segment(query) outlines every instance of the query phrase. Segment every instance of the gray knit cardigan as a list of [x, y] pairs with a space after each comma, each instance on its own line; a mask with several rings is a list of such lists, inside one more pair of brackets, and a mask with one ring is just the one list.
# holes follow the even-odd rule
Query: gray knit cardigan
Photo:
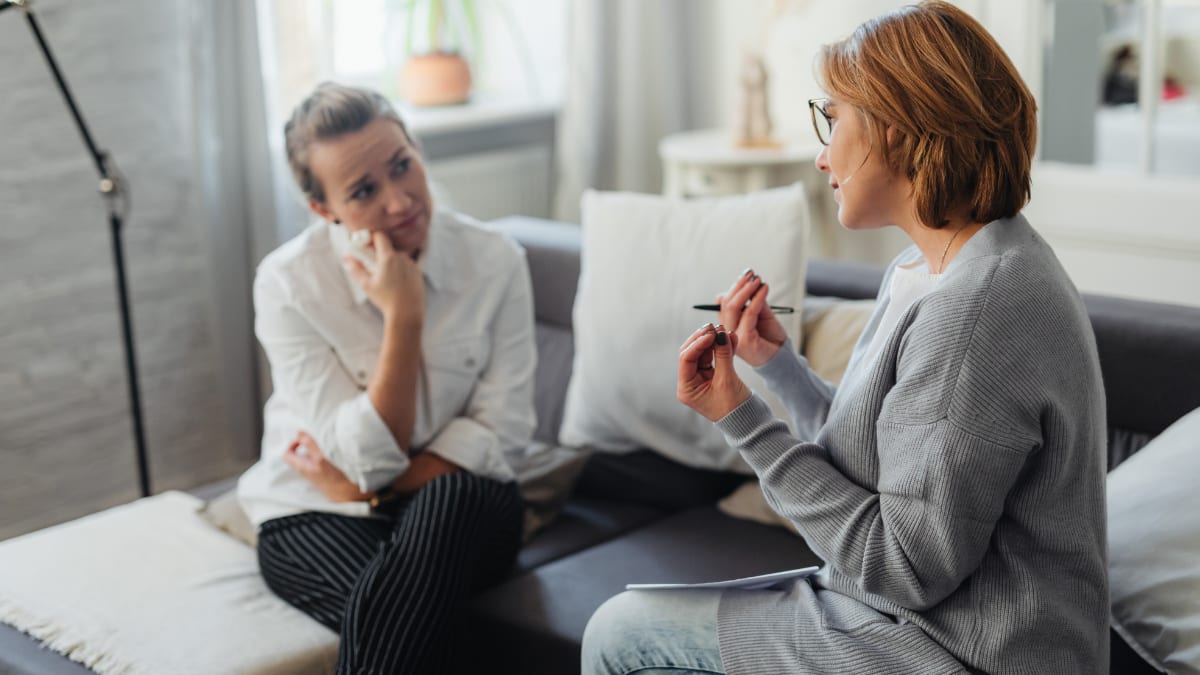
[[800, 440], [755, 395], [717, 424], [756, 472], [772, 508], [792, 521], [826, 565], [817, 576], [774, 591], [727, 591], [720, 600], [719, 635], [722, 660], [731, 675], [798, 673], [1108, 673], [1108, 605], [1105, 518], [1105, 402], [1093, 331], [1078, 293], [1046, 242], [1020, 216], [988, 224], [967, 242], [936, 287], [905, 312], [872, 363], [861, 362], [887, 304], [892, 269], [922, 258], [913, 246], [889, 266], [874, 313], [857, 344], [844, 380], [836, 389], [813, 374], [789, 343], [759, 371], [792, 412]]

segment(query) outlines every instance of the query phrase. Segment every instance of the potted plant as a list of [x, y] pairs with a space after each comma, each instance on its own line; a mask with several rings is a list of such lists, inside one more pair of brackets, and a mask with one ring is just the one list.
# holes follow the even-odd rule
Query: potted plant
[[[416, 106], [435, 106], [461, 104], [468, 100], [471, 88], [471, 74], [469, 64], [463, 53], [477, 44], [479, 35], [478, 20], [473, 0], [410, 0], [406, 3], [407, 17], [406, 58], [401, 70], [401, 95]], [[417, 44], [418, 27], [424, 27], [424, 44]]]

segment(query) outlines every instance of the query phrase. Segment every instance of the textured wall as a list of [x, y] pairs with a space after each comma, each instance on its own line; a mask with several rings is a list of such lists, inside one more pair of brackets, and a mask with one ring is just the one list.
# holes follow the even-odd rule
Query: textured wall
[[[135, 498], [136, 476], [107, 221], [91, 163], [21, 13], [10, 9], [0, 14], [0, 267], [0, 539]], [[132, 185], [133, 212], [124, 232], [154, 490], [188, 487], [235, 473], [257, 455], [257, 448], [232, 448], [217, 372], [222, 360], [212, 333], [218, 311], [197, 182], [193, 110], [193, 22], [187, 0], [42, 0], [35, 5], [40, 23], [99, 145], [110, 150]]]

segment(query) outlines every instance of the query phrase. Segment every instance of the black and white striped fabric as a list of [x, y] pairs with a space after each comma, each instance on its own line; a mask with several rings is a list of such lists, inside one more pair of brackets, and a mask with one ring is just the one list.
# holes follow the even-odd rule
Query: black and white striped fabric
[[515, 482], [502, 483], [461, 471], [439, 477], [393, 509], [393, 519], [358, 518], [326, 513], [310, 512], [266, 521], [259, 530], [258, 559], [267, 586], [281, 598], [341, 635], [337, 673], [348, 675], [436, 672], [444, 657], [444, 649], [455, 612], [474, 589], [496, 580], [510, 568], [520, 543], [523, 507]]

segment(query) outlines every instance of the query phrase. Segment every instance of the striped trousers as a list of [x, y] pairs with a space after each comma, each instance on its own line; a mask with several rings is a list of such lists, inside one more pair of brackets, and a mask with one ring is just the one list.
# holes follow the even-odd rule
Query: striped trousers
[[515, 483], [502, 483], [461, 471], [435, 478], [417, 493], [393, 505], [391, 519], [359, 518], [313, 511], [264, 522], [259, 531], [258, 558], [265, 582], [276, 595], [341, 635], [336, 673], [343, 675], [433, 673], [442, 667], [456, 612], [474, 590], [500, 579], [511, 566], [522, 537], [523, 504]]

